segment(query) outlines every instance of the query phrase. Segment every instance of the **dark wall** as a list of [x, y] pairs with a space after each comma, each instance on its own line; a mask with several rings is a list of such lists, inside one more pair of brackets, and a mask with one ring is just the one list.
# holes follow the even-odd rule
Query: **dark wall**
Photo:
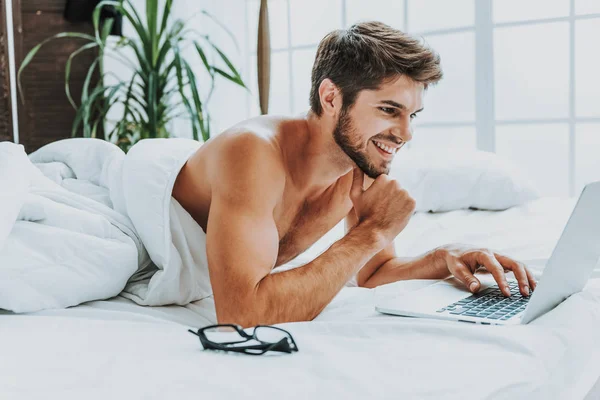
[[[25, 145], [26, 151], [29, 153], [46, 144], [64, 138], [71, 137], [71, 129], [75, 111], [68, 101], [64, 89], [64, 77], [65, 65], [70, 53], [86, 42], [80, 39], [62, 38], [49, 43], [41, 49], [23, 73], [21, 79], [24, 91], [25, 105], [19, 100], [19, 142]], [[63, 18], [66, 0], [13, 0], [13, 5], [15, 32], [15, 53], [17, 70], [28, 51], [47, 37], [60, 32], [69, 31], [93, 33], [92, 22], [78, 23], [70, 23]], [[71, 67], [71, 92], [78, 105], [80, 101], [81, 90], [88, 68], [98, 54], [95, 50], [89, 50], [77, 56]], [[73, 0], [83, 2], [86, 0]]]
[[0, 141], [12, 140], [12, 127], [11, 102], [9, 78], [9, 68], [7, 34], [5, 20], [5, 5], [3, 0], [0, 0]]

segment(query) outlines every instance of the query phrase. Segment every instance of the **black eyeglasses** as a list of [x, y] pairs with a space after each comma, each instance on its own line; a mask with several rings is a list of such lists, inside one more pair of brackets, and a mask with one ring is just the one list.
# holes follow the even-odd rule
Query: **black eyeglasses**
[[197, 332], [190, 329], [189, 332], [199, 337], [201, 344], [205, 350], [219, 350], [233, 352], [237, 352], [252, 355], [261, 355], [269, 351], [288, 353], [298, 352], [298, 348], [291, 334], [283, 329], [267, 325], [257, 325], [253, 330], [252, 334], [247, 333], [241, 326], [234, 324], [217, 324], [198, 329]]

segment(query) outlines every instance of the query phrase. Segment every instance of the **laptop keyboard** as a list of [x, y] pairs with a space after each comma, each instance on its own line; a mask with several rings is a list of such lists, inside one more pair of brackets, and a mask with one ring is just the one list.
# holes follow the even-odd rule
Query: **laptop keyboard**
[[526, 297], [522, 296], [519, 290], [517, 282], [509, 282], [511, 297], [505, 297], [497, 285], [488, 288], [482, 291], [437, 310], [438, 313], [447, 312], [452, 315], [461, 315], [492, 320], [506, 320], [519, 315], [524, 311], [530, 297]]

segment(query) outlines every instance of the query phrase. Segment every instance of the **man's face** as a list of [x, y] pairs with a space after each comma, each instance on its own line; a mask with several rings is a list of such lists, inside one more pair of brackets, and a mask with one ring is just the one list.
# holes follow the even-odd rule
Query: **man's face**
[[422, 110], [424, 86], [403, 76], [395, 80], [382, 84], [378, 90], [364, 90], [359, 93], [354, 104], [348, 109], [342, 109], [333, 133], [335, 141], [367, 176], [375, 178], [381, 174], [388, 174], [395, 154], [402, 146], [412, 138], [412, 128], [411, 123], [416, 114]]

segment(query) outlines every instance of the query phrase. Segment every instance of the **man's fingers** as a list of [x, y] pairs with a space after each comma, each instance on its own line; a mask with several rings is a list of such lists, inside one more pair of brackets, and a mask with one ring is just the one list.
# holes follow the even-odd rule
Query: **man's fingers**
[[525, 271], [530, 284], [531, 289], [534, 290], [537, 286], [537, 282], [530, 270], [525, 267]]
[[497, 259], [491, 254], [486, 252], [479, 252], [477, 255], [477, 262], [484, 265], [487, 270], [492, 274], [499, 287], [505, 296], [510, 296], [510, 289], [508, 285], [504, 271], [504, 269]]
[[357, 198], [362, 194], [363, 190], [364, 175], [363, 171], [359, 168], [355, 167], [353, 171], [353, 180], [351, 189], [350, 194], [353, 199]]
[[455, 258], [453, 258], [447, 261], [453, 264], [451, 270], [455, 278], [461, 281], [472, 293], [476, 293], [480, 289], [481, 285], [478, 279], [474, 276], [469, 268], [462, 262]]
[[525, 265], [510, 258], [499, 254], [495, 254], [496, 259], [505, 267], [512, 270], [519, 283], [519, 286], [523, 295], [524, 293], [524, 286], [528, 286], [527, 293], [530, 287], [533, 291], [537, 284], [531, 272], [527, 269]]
[[518, 282], [521, 294], [525, 296], [530, 296], [530, 288], [533, 289], [535, 288], [529, 280], [529, 276], [526, 269], [525, 265], [512, 259], [508, 257], [497, 254], [493, 254], [500, 263], [501, 263], [503, 267], [513, 271], [514, 275]]
[[514, 275], [518, 282], [521, 294], [524, 296], [529, 296], [530, 292], [528, 278], [524, 266], [511, 259], [502, 259], [504, 260], [499, 260], [503, 266], [508, 268], [513, 271]]

